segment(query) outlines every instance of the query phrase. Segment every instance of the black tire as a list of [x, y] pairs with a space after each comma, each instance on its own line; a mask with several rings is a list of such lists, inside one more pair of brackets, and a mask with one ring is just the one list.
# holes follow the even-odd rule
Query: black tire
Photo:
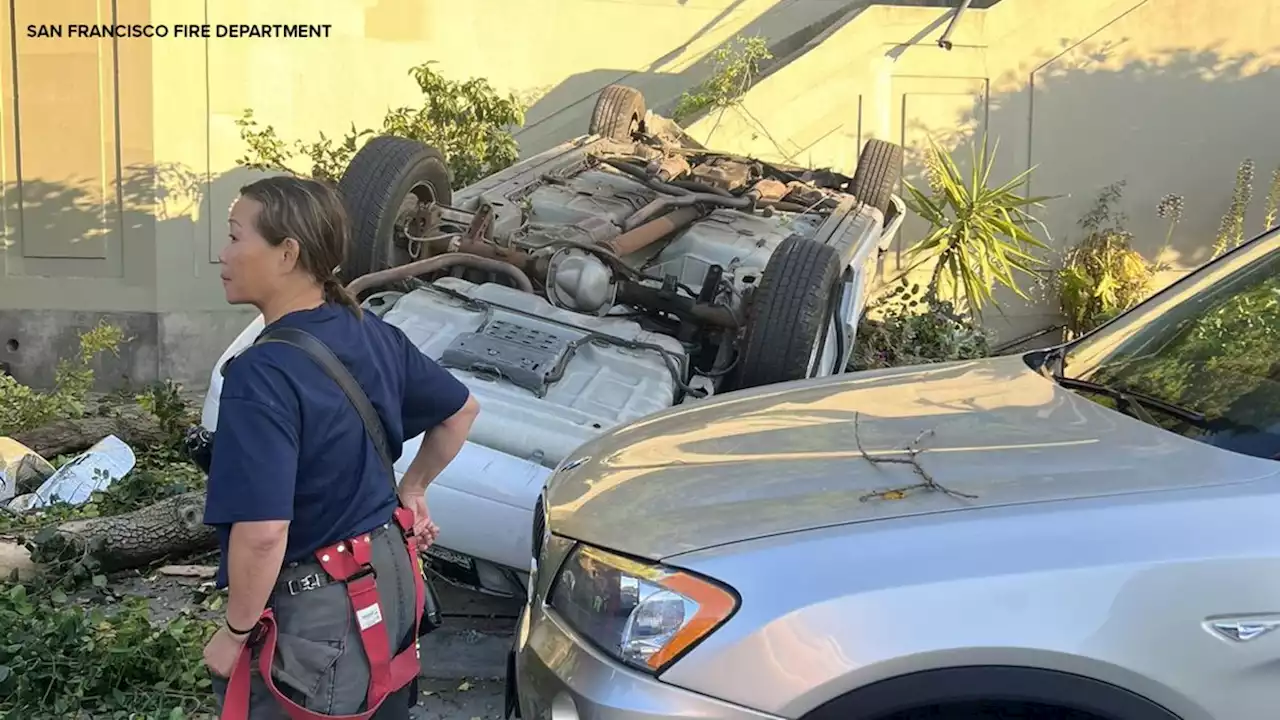
[[354, 156], [339, 182], [338, 188], [351, 224], [350, 244], [340, 276], [344, 284], [364, 274], [405, 264], [411, 259], [405, 238], [396, 227], [397, 219], [410, 200], [448, 205], [452, 200], [450, 177], [445, 158], [439, 150], [418, 141], [394, 136], [379, 136], [366, 143]]
[[793, 235], [781, 243], [768, 261], [748, 310], [745, 334], [732, 384], [734, 390], [808, 378], [811, 355], [820, 339], [817, 334], [828, 326], [829, 310], [842, 270], [839, 255], [832, 246]]
[[646, 111], [644, 96], [639, 91], [628, 86], [614, 84], [605, 87], [598, 95], [592, 114], [588, 130], [589, 134], [598, 134], [616, 141], [627, 142], [631, 140], [632, 132], [642, 126]]
[[909, 711], [893, 715], [884, 720], [1104, 720], [1099, 715], [1054, 706], [1031, 703], [997, 701], [960, 703], [946, 706], [932, 706], [913, 711]]
[[900, 145], [876, 139], [871, 139], [866, 142], [858, 160], [854, 175], [848, 186], [848, 192], [866, 204], [876, 208], [887, 217], [891, 207], [891, 196], [896, 189], [900, 179], [903, 160], [903, 149]]

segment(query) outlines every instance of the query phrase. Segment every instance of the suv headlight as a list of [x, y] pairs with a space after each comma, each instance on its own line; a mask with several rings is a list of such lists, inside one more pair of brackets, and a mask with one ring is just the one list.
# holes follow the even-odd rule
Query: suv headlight
[[629, 665], [656, 675], [726, 621], [738, 607], [737, 596], [726, 588], [684, 572], [619, 556], [601, 549], [579, 544], [564, 562], [551, 589], [548, 603], [573, 629], [616, 658]]

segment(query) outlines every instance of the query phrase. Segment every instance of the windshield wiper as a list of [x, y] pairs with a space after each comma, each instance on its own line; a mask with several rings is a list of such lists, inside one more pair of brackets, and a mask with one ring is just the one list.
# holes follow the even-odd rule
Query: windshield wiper
[[1149, 395], [1112, 386], [1053, 374], [1053, 380], [1063, 387], [1106, 395], [1116, 400], [1146, 422], [1156, 424], [1154, 419], [1147, 410], [1148, 408], [1157, 410], [1202, 428], [1208, 424], [1206, 416], [1196, 411], [1169, 403]]

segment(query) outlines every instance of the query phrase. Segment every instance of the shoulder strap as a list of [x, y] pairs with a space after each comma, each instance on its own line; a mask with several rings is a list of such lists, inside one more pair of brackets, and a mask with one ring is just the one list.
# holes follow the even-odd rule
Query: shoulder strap
[[395, 488], [396, 484], [393, 465], [383, 424], [370, 400], [339, 358], [321, 341], [309, 333], [296, 328], [278, 327], [266, 331], [255, 340], [254, 345], [269, 342], [279, 342], [295, 346], [309, 354], [342, 389], [357, 410]]

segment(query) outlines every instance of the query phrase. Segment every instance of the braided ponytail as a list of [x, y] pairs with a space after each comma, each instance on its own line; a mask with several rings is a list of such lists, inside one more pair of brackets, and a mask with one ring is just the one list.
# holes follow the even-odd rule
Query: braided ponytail
[[357, 300], [335, 276], [331, 275], [323, 281], [322, 285], [325, 301], [338, 304], [348, 308], [358, 317], [362, 316], [362, 310]]

